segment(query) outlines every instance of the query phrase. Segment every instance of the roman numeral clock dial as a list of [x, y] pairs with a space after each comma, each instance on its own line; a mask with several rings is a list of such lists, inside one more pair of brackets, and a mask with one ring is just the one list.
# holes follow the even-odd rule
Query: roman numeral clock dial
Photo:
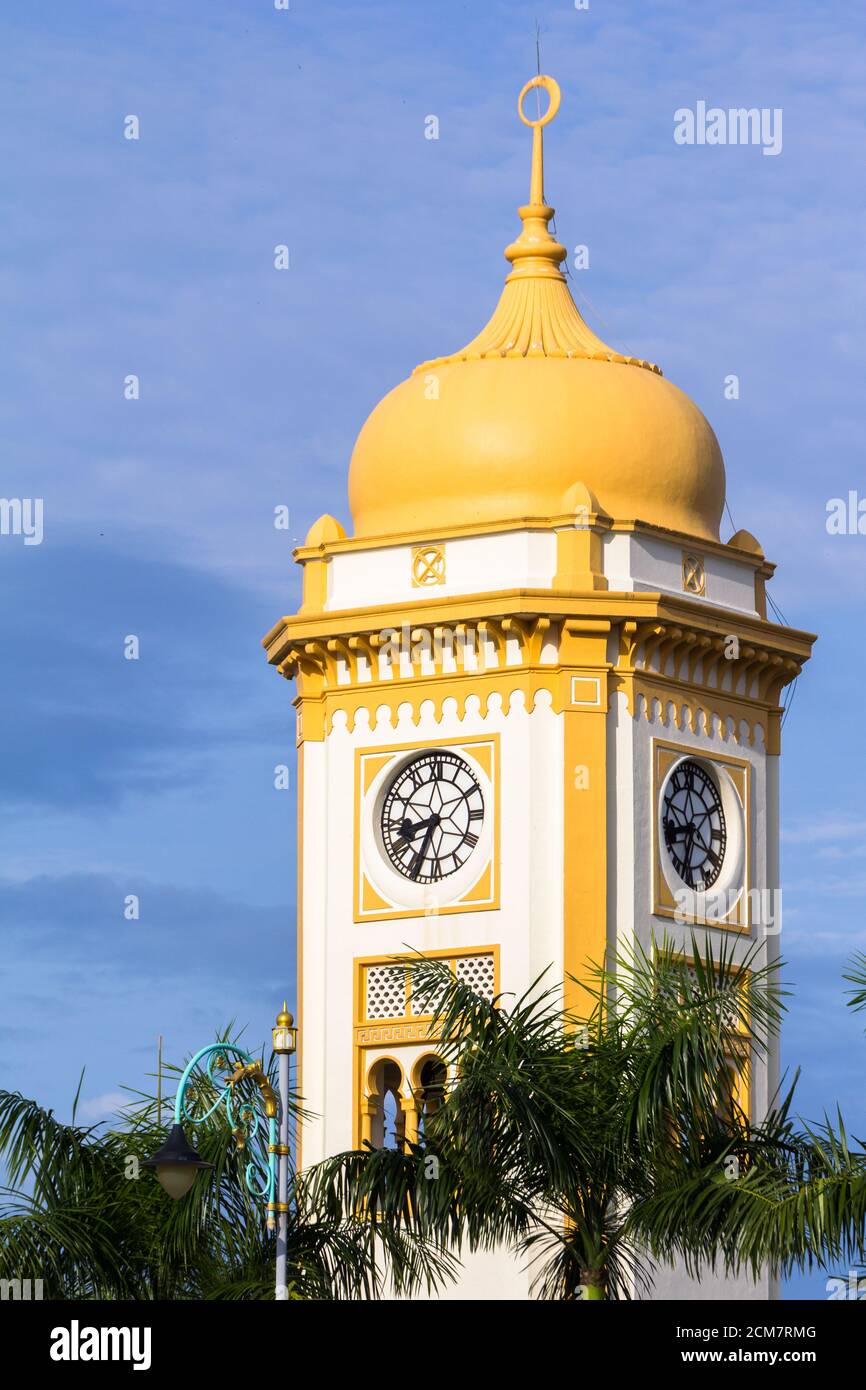
[[685, 761], [675, 769], [665, 788], [663, 804], [663, 828], [666, 847], [675, 870], [684, 883], [696, 892], [704, 892], [715, 884], [722, 870], [727, 840], [726, 826], [720, 793], [714, 781], [701, 765], [692, 761]]
[[484, 817], [484, 799], [478, 780], [467, 762], [457, 755], [446, 751], [434, 751], [416, 757], [398, 773], [387, 790], [381, 810], [381, 832], [384, 848], [393, 866], [406, 878], [419, 883], [430, 883], [442, 880], [461, 868], [478, 844]]

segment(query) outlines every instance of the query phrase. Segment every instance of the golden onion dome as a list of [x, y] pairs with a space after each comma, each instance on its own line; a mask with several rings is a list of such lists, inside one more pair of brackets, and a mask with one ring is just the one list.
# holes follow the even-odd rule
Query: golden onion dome
[[[512, 266], [496, 309], [485, 328], [460, 351], [423, 363], [375, 407], [358, 436], [350, 466], [349, 501], [357, 537], [444, 531], [465, 526], [560, 518], [569, 511], [569, 493], [577, 481], [588, 487], [614, 521], [638, 521], [708, 539], [717, 539], [725, 492], [725, 469], [716, 436], [700, 409], [652, 363], [613, 351], [592, 332], [579, 312], [560, 267], [567, 254], [548, 229], [555, 210], [544, 201], [542, 128], [557, 114], [561, 95], [555, 80], [541, 74], [525, 85], [518, 101], [519, 117], [534, 130], [530, 202], [519, 210], [523, 231], [504, 254]], [[524, 96], [538, 86], [551, 97], [547, 112], [532, 121], [523, 113]]]

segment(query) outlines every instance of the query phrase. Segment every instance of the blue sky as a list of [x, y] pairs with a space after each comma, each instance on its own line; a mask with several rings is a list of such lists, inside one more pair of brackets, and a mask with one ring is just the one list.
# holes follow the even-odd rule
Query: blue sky
[[[703, 6], [669, 2], [567, 4], [292, 4], [284, 13], [269, 0], [45, 4], [5, 13], [0, 155], [7, 174], [0, 279], [6, 346], [0, 401], [4, 496], [44, 497], [43, 545], [0, 536], [3, 754], [0, 809], [3, 1081], [67, 1112], [83, 1064], [85, 1114], [108, 1114], [120, 1083], [139, 1084], [151, 1067], [158, 1032], [177, 1058], [234, 1016], [260, 1041], [284, 992], [293, 992], [294, 794], [273, 788], [273, 766], [292, 759], [291, 689], [266, 667], [259, 637], [298, 600], [290, 547], [326, 509], [347, 520], [345, 479], [354, 438], [372, 405], [419, 361], [460, 346], [483, 324], [498, 294], [528, 177], [528, 140], [514, 113], [516, 93], [535, 68], [535, 19], [542, 27], [542, 66], [561, 82], [564, 105], [547, 141], [546, 183], [565, 245], [588, 244], [591, 267], [572, 276], [580, 307], [608, 343], [654, 360], [705, 409], [726, 453], [731, 513], [780, 565], [771, 591], [792, 625], [821, 633], [786, 725], [783, 754], [785, 955], [794, 995], [785, 1036], [786, 1063], [802, 1066], [801, 1111], [812, 1118], [839, 1099], [855, 1131], [864, 1132], [863, 1029], [844, 1010], [840, 974], [849, 951], [866, 947], [866, 815], [862, 792], [865, 734], [859, 707], [866, 539], [826, 534], [827, 499], [866, 488], [863, 447], [866, 14], [794, 0]], [[783, 151], [674, 144], [674, 111], [697, 103], [783, 109]], [[273, 270], [275, 244], [290, 246], [291, 270]], [[141, 399], [124, 401], [123, 379], [140, 375]], [[140, 895], [140, 921], [124, 920], [126, 895]], [[126, 115], [140, 117], [141, 139], [122, 138]], [[140, 637], [140, 660], [123, 660], [126, 635]], [[290, 532], [272, 526], [278, 505], [291, 508]], [[740, 399], [724, 399], [727, 374], [740, 376]], [[423, 138], [427, 115], [439, 116], [440, 140]], [[822, 1278], [792, 1287], [821, 1297]]]

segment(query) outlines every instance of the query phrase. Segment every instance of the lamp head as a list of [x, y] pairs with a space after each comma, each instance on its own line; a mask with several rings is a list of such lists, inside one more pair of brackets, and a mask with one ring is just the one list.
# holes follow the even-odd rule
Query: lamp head
[[278, 1053], [290, 1054], [295, 1052], [297, 1045], [297, 1029], [294, 1025], [293, 1016], [288, 1012], [285, 1000], [282, 1009], [277, 1015], [275, 1025], [272, 1030], [273, 1044], [273, 1052]]
[[212, 1169], [214, 1165], [201, 1159], [195, 1149], [189, 1144], [181, 1124], [175, 1123], [172, 1127], [165, 1143], [151, 1158], [144, 1160], [141, 1166], [154, 1168], [159, 1182], [173, 1200], [183, 1197], [191, 1188], [199, 1170]]

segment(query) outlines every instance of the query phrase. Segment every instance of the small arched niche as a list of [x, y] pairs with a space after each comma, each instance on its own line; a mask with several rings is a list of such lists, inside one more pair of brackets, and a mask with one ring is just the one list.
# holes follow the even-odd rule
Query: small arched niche
[[370, 1143], [376, 1148], [398, 1149], [405, 1139], [405, 1109], [403, 1103], [404, 1074], [401, 1067], [394, 1059], [386, 1057], [378, 1060], [370, 1069], [367, 1079], [367, 1102]]
[[412, 1086], [417, 1116], [417, 1129], [419, 1142], [424, 1142], [425, 1121], [435, 1114], [441, 1106], [445, 1096], [448, 1072], [447, 1065], [437, 1054], [427, 1054], [419, 1059], [413, 1068], [412, 1079]]

